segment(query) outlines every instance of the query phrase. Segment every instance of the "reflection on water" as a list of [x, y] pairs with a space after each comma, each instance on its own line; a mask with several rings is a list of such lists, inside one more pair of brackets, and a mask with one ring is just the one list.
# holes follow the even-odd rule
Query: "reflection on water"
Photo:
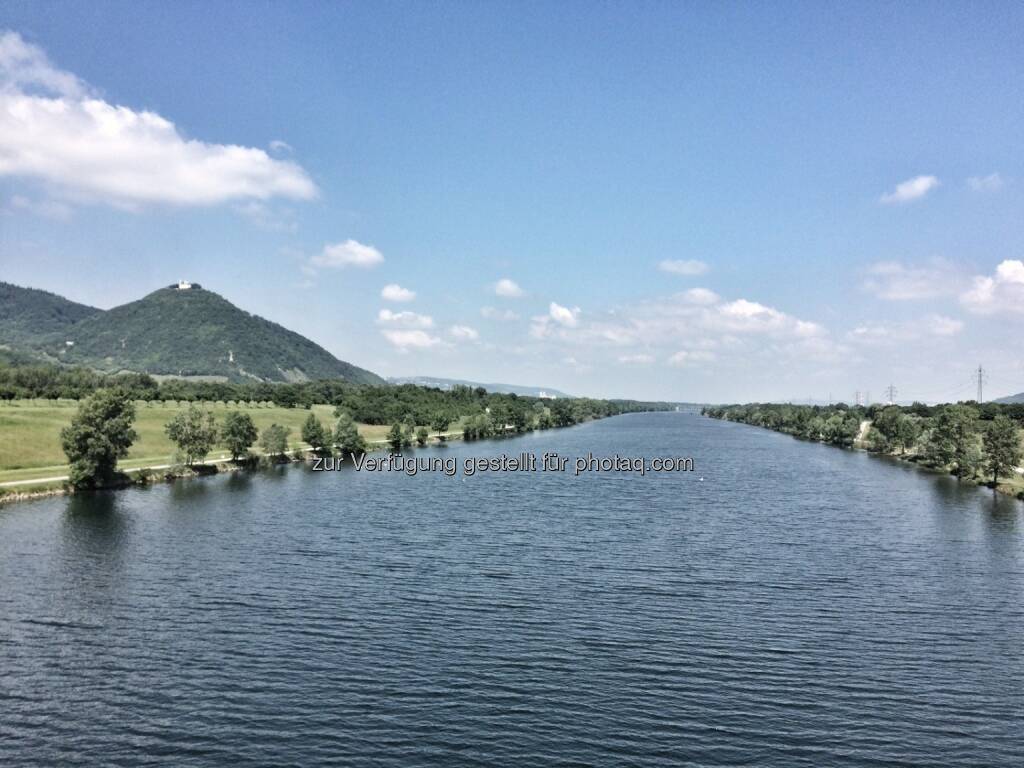
[[698, 472], [656, 475], [528, 473], [458, 476], [310, 471], [308, 467], [281, 466], [135, 490], [39, 501], [0, 512], [0, 764], [352, 765], [515, 765], [1018, 766], [1024, 764], [1024, 557], [1021, 502], [907, 466], [743, 426], [678, 413], [629, 416], [502, 442], [447, 445], [427, 453], [455, 457], [557, 451], [563, 455], [695, 456]]

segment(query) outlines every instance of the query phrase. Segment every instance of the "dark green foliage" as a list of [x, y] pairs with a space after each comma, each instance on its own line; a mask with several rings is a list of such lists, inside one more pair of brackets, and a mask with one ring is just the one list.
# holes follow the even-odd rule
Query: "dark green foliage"
[[1005, 416], [999, 415], [988, 424], [983, 436], [986, 470], [992, 474], [992, 483], [997, 484], [1000, 475], [1004, 475], [1020, 463], [1022, 455], [1020, 437], [1015, 423]]
[[241, 310], [217, 294], [197, 287], [181, 291], [171, 288], [160, 289], [139, 300], [105, 311], [79, 305], [50, 294], [0, 283], [0, 332], [5, 341], [12, 341], [40, 356], [70, 364], [81, 364], [107, 371], [127, 370], [177, 376], [216, 376], [238, 381], [257, 379], [279, 382], [339, 379], [354, 383], [381, 385], [385, 382], [373, 373], [339, 360], [314, 342], [281, 326]]
[[280, 460], [285, 458], [288, 448], [288, 438], [290, 434], [290, 429], [275, 423], [263, 430], [260, 439], [260, 443], [261, 447], [266, 454], [272, 458]]
[[1024, 413], [1020, 405], [989, 403], [979, 406], [974, 402], [951, 405], [931, 406], [916, 403], [909, 407], [891, 406], [850, 407], [842, 404], [827, 407], [762, 404], [710, 406], [703, 409], [704, 415], [764, 427], [804, 438], [846, 446], [852, 445], [862, 420], [872, 421], [865, 446], [874, 451], [904, 455], [940, 470], [949, 471], [962, 479], [974, 479], [983, 466], [992, 474], [994, 483], [1021, 460], [1019, 426]]
[[331, 437], [329, 432], [316, 417], [313, 413], [310, 413], [302, 426], [300, 435], [302, 440], [308, 444], [317, 452], [323, 452], [325, 448], [331, 441]]
[[439, 438], [442, 438], [442, 434], [449, 429], [452, 419], [449, 413], [444, 411], [439, 411], [435, 413], [430, 422], [431, 429], [437, 433]]
[[258, 437], [258, 431], [250, 415], [239, 411], [233, 411], [226, 414], [221, 431], [221, 438], [230, 452], [233, 460], [237, 461], [247, 453]]
[[51, 345], [51, 354], [60, 355], [65, 348], [64, 342], [68, 339], [56, 337], [78, 322], [102, 312], [102, 310], [73, 302], [55, 294], [40, 290], [20, 287], [0, 281], [0, 339], [9, 344], [30, 344], [42, 337], [52, 337], [56, 343]]
[[958, 404], [944, 407], [936, 416], [926, 437], [924, 452], [929, 463], [938, 468], [949, 467], [956, 476], [962, 478], [971, 476], [981, 467], [982, 459], [978, 419], [978, 411], [972, 407]]
[[417, 444], [421, 447], [425, 445], [429, 437], [429, 433], [426, 427], [421, 426], [416, 429], [415, 437]]
[[350, 454], [358, 455], [366, 452], [367, 448], [365, 439], [360, 435], [356, 424], [348, 413], [336, 408], [335, 415], [338, 419], [334, 435], [334, 442], [343, 456]]
[[413, 432], [409, 425], [395, 422], [391, 427], [387, 434], [387, 443], [391, 448], [391, 453], [399, 453], [404, 447], [408, 447], [413, 444], [412, 436]]
[[61, 443], [70, 465], [70, 481], [73, 486], [79, 488], [101, 487], [110, 484], [116, 477], [118, 459], [126, 457], [130, 447], [137, 437], [132, 425], [135, 415], [134, 403], [123, 393], [113, 390], [100, 389], [88, 398], [82, 401], [70, 425], [61, 430]]
[[197, 462], [202, 462], [216, 443], [219, 435], [214, 415], [193, 405], [186, 410], [175, 415], [165, 427], [166, 434], [177, 445], [186, 466], [191, 466]]

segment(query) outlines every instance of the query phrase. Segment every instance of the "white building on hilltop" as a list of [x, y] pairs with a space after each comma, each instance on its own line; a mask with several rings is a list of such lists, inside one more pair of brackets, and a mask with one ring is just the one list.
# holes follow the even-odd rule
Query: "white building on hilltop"
[[178, 282], [177, 286], [177, 290], [189, 290], [193, 287], [191, 283], [183, 280]]

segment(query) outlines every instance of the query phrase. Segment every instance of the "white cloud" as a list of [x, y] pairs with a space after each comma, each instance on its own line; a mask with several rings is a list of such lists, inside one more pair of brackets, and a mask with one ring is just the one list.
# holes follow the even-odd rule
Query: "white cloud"
[[893, 191], [882, 195], [879, 201], [884, 204], [901, 204], [922, 198], [939, 185], [940, 183], [937, 177], [930, 175], [921, 175], [902, 182], [897, 185]]
[[956, 284], [962, 280], [960, 272], [948, 261], [941, 259], [933, 259], [926, 263], [919, 265], [907, 265], [894, 261], [878, 262], [867, 267], [863, 288], [879, 298], [896, 301], [918, 300], [951, 295], [956, 292]]
[[893, 324], [877, 323], [869, 323], [858, 326], [847, 333], [847, 339], [854, 343], [873, 346], [895, 346], [937, 337], [942, 338], [955, 336], [963, 330], [964, 323], [954, 318], [936, 314], [930, 314], [920, 318]]
[[972, 287], [960, 296], [961, 303], [969, 310], [981, 314], [991, 314], [1001, 312], [1024, 313], [1024, 263], [1020, 260], [1004, 260], [997, 267], [994, 276], [978, 276], [974, 278]]
[[474, 329], [468, 326], [462, 325], [453, 325], [449, 330], [449, 334], [454, 338], [460, 341], [475, 341], [479, 339], [479, 333]]
[[555, 302], [551, 302], [549, 306], [549, 315], [552, 320], [561, 325], [567, 327], [576, 327], [578, 323], [578, 318], [581, 311], [579, 307], [569, 308], [560, 305]]
[[693, 288], [682, 294], [685, 301], [693, 304], [702, 305], [708, 305], [717, 303], [720, 297], [714, 292], [704, 288]]
[[971, 190], [977, 192], [994, 192], [1003, 188], [1005, 183], [998, 172], [981, 177], [972, 177], [968, 178], [966, 183]]
[[314, 256], [310, 259], [311, 264], [318, 267], [343, 268], [351, 266], [361, 268], [370, 268], [384, 261], [382, 253], [372, 246], [362, 244], [352, 239], [349, 239], [342, 243], [325, 245], [321, 253]]
[[511, 310], [499, 310], [490, 306], [485, 306], [481, 308], [480, 313], [484, 318], [507, 321], [511, 321], [519, 319], [519, 315]]
[[519, 285], [514, 281], [508, 278], [502, 278], [495, 283], [494, 288], [494, 293], [499, 296], [509, 298], [515, 298], [523, 296], [523, 292]]
[[663, 260], [658, 264], [658, 268], [662, 271], [678, 275], [691, 276], [701, 275], [707, 272], [709, 268], [705, 262], [697, 260]]
[[401, 351], [406, 351], [410, 349], [423, 349], [432, 347], [441, 343], [440, 339], [430, 335], [422, 330], [415, 330], [385, 329], [380, 332], [390, 343]]
[[655, 359], [653, 355], [642, 353], [637, 354], [627, 355], [622, 355], [617, 358], [620, 364], [629, 365], [644, 365], [653, 363]]
[[407, 328], [431, 328], [434, 324], [433, 318], [427, 315], [424, 315], [409, 311], [395, 312], [385, 308], [379, 311], [377, 320], [378, 324]]
[[293, 148], [287, 142], [280, 140], [272, 140], [268, 146], [271, 151], [281, 153], [293, 153]]
[[398, 302], [409, 302], [415, 299], [416, 295], [414, 291], [404, 288], [397, 284], [392, 283], [385, 286], [381, 291], [381, 297], [387, 301]]
[[72, 74], [55, 68], [40, 48], [25, 41], [16, 32], [0, 33], [0, 175], [42, 181], [56, 194], [75, 200], [103, 202], [128, 209], [148, 204], [207, 206], [242, 200], [265, 200], [278, 196], [304, 200], [317, 196], [316, 186], [305, 171], [295, 163], [273, 159], [262, 148], [210, 143], [184, 137], [174, 123], [155, 113], [112, 104], [95, 95], [91, 88]]
[[810, 320], [795, 317], [775, 308], [747, 299], [723, 300], [708, 290], [695, 294], [689, 291], [600, 313], [574, 315], [577, 324], [570, 326], [556, 322], [551, 313], [532, 318], [529, 334], [542, 344], [538, 348], [576, 355], [582, 350], [609, 363], [640, 364], [647, 356], [669, 360], [674, 365], [704, 363], [714, 360], [723, 365], [746, 368], [756, 360], [760, 370], [775, 369], [797, 361], [808, 364], [845, 362], [848, 349], [834, 340], [823, 326]]

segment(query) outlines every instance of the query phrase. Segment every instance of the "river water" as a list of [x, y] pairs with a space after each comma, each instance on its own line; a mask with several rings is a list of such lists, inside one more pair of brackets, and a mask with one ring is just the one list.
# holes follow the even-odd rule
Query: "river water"
[[456, 444], [415, 454], [457, 458], [553, 452], [566, 456], [693, 456], [696, 471], [653, 474], [528, 472], [463, 475], [311, 471], [305, 465], [221, 476], [122, 492], [42, 500], [0, 508], [0, 765], [265, 765], [1024, 766], [1024, 513], [1020, 502], [890, 461], [687, 414], [635, 414], [499, 442]]

